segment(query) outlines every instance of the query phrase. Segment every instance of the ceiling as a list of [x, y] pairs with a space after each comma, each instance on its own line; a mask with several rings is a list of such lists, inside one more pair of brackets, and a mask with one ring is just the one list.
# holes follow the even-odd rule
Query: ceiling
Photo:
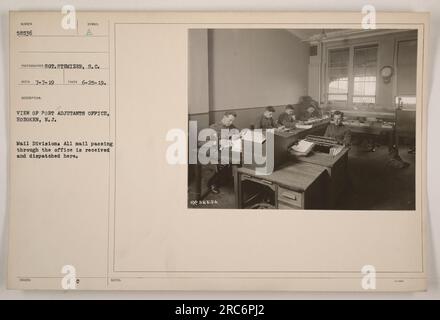
[[[310, 38], [314, 36], [320, 35], [322, 33], [323, 29], [288, 29], [286, 30], [293, 34], [300, 39], [306, 41]], [[329, 29], [325, 32], [329, 31], [333, 31]], [[342, 30], [340, 29], [332, 29], [335, 30]]]
[[402, 29], [397, 30], [383, 29], [287, 29], [287, 31], [294, 35], [303, 41], [312, 42], [310, 43], [319, 42], [326, 42], [333, 41], [350, 39], [355, 38], [367, 37], [386, 34], [400, 32], [409, 31]]

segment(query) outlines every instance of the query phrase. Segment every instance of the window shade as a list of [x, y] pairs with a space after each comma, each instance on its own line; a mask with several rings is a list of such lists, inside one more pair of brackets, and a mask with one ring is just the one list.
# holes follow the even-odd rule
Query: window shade
[[346, 102], [348, 99], [348, 77], [349, 55], [349, 48], [345, 48], [339, 49], [330, 50], [329, 53], [328, 78], [328, 102]]

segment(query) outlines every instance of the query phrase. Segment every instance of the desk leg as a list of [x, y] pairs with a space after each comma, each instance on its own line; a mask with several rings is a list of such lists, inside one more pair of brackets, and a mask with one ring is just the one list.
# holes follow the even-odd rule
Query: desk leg
[[202, 197], [202, 165], [198, 163], [195, 166], [195, 178], [196, 188], [195, 186], [196, 200], [199, 201], [200, 201]]
[[234, 182], [234, 188], [235, 206], [237, 209], [241, 208], [240, 197], [240, 191], [239, 178], [237, 170], [238, 166], [236, 165], [232, 165], [232, 170]]
[[390, 131], [389, 133], [388, 131], [388, 149], [390, 153], [394, 148], [396, 144], [395, 138], [395, 134], [394, 131]]

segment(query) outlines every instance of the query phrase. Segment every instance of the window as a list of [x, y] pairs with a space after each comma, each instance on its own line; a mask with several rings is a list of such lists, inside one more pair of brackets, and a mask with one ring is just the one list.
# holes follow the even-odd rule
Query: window
[[355, 104], [376, 104], [377, 63], [378, 47], [377, 45], [368, 46], [350, 47], [328, 50], [328, 62], [327, 75], [328, 73], [327, 101], [329, 104], [340, 105], [347, 105], [348, 102]]
[[364, 47], [354, 48], [353, 69], [353, 80], [354, 84], [353, 93], [353, 103], [358, 104], [374, 104], [376, 101], [376, 89], [377, 67], [377, 45], [372, 47]]
[[328, 102], [347, 102], [348, 98], [348, 78], [349, 56], [349, 51], [349, 48], [329, 50], [328, 78], [329, 79], [328, 92]]

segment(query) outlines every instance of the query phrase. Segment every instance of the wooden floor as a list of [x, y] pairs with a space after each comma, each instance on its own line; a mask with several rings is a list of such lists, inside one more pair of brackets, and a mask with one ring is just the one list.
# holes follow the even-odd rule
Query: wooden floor
[[[408, 154], [409, 147], [401, 147], [399, 151], [402, 159], [410, 164], [407, 168], [401, 169], [395, 169], [387, 165], [389, 159], [387, 146], [378, 146], [375, 152], [369, 152], [366, 146], [360, 145], [354, 145], [350, 151], [348, 164], [349, 162], [350, 187], [335, 209], [346, 210], [415, 210], [415, 154]], [[206, 207], [213, 208], [234, 208], [234, 195], [232, 181], [230, 185], [222, 186], [220, 194], [217, 195], [210, 193], [204, 198], [207, 200], [215, 200], [216, 204], [202, 205], [196, 206], [202, 208]], [[202, 185], [204, 190], [207, 190], [207, 181], [214, 171], [214, 166], [205, 166], [203, 169], [203, 180]], [[193, 199], [193, 195], [194, 185], [189, 185], [189, 199]]]

